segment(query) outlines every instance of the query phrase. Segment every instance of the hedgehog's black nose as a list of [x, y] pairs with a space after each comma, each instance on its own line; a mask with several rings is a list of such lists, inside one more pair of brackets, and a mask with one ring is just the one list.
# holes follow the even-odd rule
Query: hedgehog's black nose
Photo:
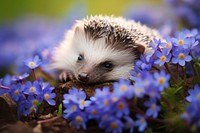
[[87, 82], [89, 79], [88, 74], [86, 72], [82, 72], [78, 75], [78, 79], [83, 82]]

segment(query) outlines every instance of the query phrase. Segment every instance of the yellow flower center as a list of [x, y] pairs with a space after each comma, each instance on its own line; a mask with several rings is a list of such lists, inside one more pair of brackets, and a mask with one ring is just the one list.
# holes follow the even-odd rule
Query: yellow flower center
[[171, 46], [171, 44], [170, 43], [166, 43], [166, 46], [165, 44], [166, 48], [170, 48]]
[[44, 96], [47, 101], [50, 97], [50, 95], [49, 94], [45, 94]]
[[185, 56], [184, 53], [180, 53], [178, 57], [180, 58], [178, 59], [184, 59]]
[[75, 121], [79, 124], [83, 123], [82, 122], [82, 117], [80, 116], [76, 116]]
[[85, 105], [85, 100], [80, 100], [80, 104], [83, 105]]
[[116, 129], [117, 128], [117, 124], [115, 122], [111, 122], [110, 126], [112, 130], [113, 129]]
[[198, 93], [197, 98], [200, 99], [200, 93]]
[[19, 95], [19, 91], [17, 90], [13, 93], [18, 96]]
[[91, 112], [92, 115], [96, 116], [97, 114], [97, 112], [94, 108]]
[[30, 92], [35, 92], [36, 88], [35, 90], [35, 87], [32, 87], [30, 88], [29, 89]]
[[178, 45], [183, 45], [184, 43], [184, 41], [183, 40], [179, 40], [178, 43]]
[[159, 78], [158, 82], [160, 83], [158, 84], [162, 84], [166, 81], [165, 80], [162, 76], [161, 78]]
[[32, 103], [33, 105], [37, 105], [38, 101], [37, 100], [33, 100]]
[[163, 62], [167, 61], [166, 60], [166, 55], [165, 57], [164, 55], [160, 57], [160, 60]]
[[31, 67], [34, 67], [35, 65], [35, 64], [32, 60], [31, 63], [30, 61], [28, 65]]
[[110, 105], [109, 104], [108, 100], [104, 100], [104, 105], [106, 106]]
[[127, 87], [125, 85], [121, 85], [120, 90], [123, 92], [127, 90]]
[[139, 79], [141, 77], [141, 73], [138, 73], [137, 76]]
[[152, 110], [156, 110], [156, 105], [154, 104], [152, 104], [151, 107]]
[[73, 111], [75, 111], [77, 107], [74, 105], [71, 107], [72, 112]]
[[140, 119], [140, 123], [143, 124], [145, 123], [145, 121], [142, 117], [142, 119]]
[[119, 102], [117, 106], [119, 108], [117, 109], [123, 110], [124, 109], [124, 105], [123, 102]]

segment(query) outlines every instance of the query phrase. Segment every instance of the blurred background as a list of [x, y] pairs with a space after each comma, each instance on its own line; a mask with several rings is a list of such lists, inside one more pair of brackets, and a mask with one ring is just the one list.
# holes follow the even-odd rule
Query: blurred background
[[200, 0], [124, 0], [74, 0], [58, 0], [60, 1], [52, 0], [9, 0], [5, 1], [1, 0], [0, 5], [0, 76], [1, 77], [7, 73], [14, 74], [22, 74], [27, 71], [24, 65], [23, 61], [28, 58], [38, 55], [44, 60], [44, 64], [48, 63], [53, 49], [62, 39], [65, 30], [70, 28], [76, 19], [81, 19], [87, 16], [99, 14], [107, 15], [122, 16], [128, 19], [133, 19], [154, 28], [158, 29], [163, 36], [173, 35], [175, 31], [185, 28], [189, 28], [190, 29], [195, 28], [199, 29], [200, 25]]

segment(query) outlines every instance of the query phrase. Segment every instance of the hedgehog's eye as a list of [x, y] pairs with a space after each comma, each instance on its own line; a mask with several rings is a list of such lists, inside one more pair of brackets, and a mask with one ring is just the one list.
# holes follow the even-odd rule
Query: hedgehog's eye
[[103, 65], [104, 68], [108, 70], [112, 70], [113, 66], [114, 65], [110, 62], [104, 62]]
[[81, 54], [79, 54], [78, 59], [78, 61], [82, 61], [84, 58], [85, 57]]

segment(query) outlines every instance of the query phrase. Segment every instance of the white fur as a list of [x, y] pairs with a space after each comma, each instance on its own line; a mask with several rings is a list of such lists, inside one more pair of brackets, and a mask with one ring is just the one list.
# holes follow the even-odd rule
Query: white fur
[[126, 51], [117, 51], [111, 48], [105, 43], [105, 39], [101, 38], [95, 41], [88, 39], [85, 35], [83, 27], [80, 23], [77, 23], [77, 25], [75, 25], [74, 30], [71, 30], [66, 33], [65, 38], [61, 44], [56, 48], [54, 53], [53, 54], [53, 63], [52, 65], [54, 69], [58, 69], [62, 70], [71, 71], [74, 73], [76, 73], [75, 71], [77, 59], [79, 55], [79, 54], [83, 54], [84, 58], [87, 62], [87, 69], [93, 69], [90, 67], [93, 67], [98, 64], [104, 61], [109, 60], [114, 60], [118, 65], [108, 77], [108, 79], [112, 79], [127, 78], [129, 77], [129, 70], [131, 70], [133, 66], [134, 65], [129, 63], [135, 58], [129, 53]]

